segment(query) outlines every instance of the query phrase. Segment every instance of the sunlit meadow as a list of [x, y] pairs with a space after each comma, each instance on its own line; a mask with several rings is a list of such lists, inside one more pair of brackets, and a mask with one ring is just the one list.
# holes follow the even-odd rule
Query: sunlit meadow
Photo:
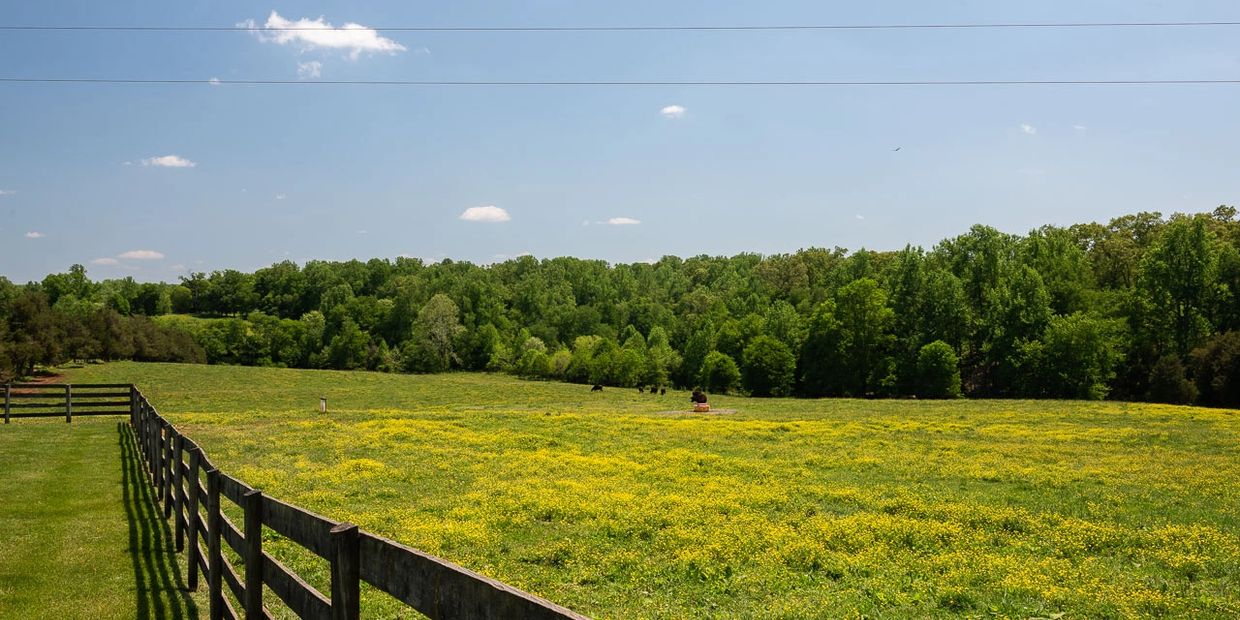
[[[683, 391], [654, 396], [616, 388], [592, 395], [587, 386], [532, 382], [480, 374], [421, 376], [247, 368], [120, 363], [69, 370], [71, 381], [135, 381], [164, 415], [201, 444], [218, 465], [268, 494], [419, 548], [598, 618], [1012, 617], [1021, 618], [1237, 617], [1240, 610], [1240, 411], [1116, 403], [1045, 401], [949, 401], [770, 400], [712, 397], [712, 404], [736, 413], [693, 416]], [[272, 534], [267, 547], [326, 590], [326, 567]], [[363, 610], [372, 617], [412, 617], [382, 593], [366, 591]], [[318, 413], [319, 396], [328, 397], [329, 413]]]

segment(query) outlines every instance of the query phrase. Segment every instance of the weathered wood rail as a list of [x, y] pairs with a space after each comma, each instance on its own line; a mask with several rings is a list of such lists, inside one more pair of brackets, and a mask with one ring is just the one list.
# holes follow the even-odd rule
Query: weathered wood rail
[[133, 386], [129, 384], [4, 384], [3, 416], [5, 425], [9, 423], [11, 418], [65, 417], [66, 422], [71, 422], [74, 416], [128, 415], [132, 407], [132, 397]]
[[[585, 616], [428, 554], [360, 530], [356, 525], [335, 521], [271, 497], [218, 469], [198, 444], [180, 432], [133, 385], [41, 385], [36, 389], [62, 398], [68, 422], [73, 415], [127, 415], [164, 519], [173, 519], [176, 552], [187, 553], [187, 588], [195, 591], [205, 577], [211, 620], [272, 618], [264, 603], [263, 589], [268, 589], [299, 618], [338, 620], [360, 617], [360, 583], [365, 582], [430, 618], [449, 620], [519, 619], [542, 620], [588, 620]], [[262, 549], [264, 527], [271, 530], [330, 563], [330, 592], [322, 593]], [[78, 414], [73, 400], [86, 396], [109, 399], [109, 407]], [[226, 501], [238, 506], [243, 516], [240, 528], [221, 510]], [[6, 423], [11, 396], [32, 386], [6, 386]], [[112, 405], [122, 387], [126, 398], [124, 410]], [[224, 555], [225, 544], [241, 559], [237, 566]], [[62, 415], [58, 413], [18, 414], [14, 417]]]

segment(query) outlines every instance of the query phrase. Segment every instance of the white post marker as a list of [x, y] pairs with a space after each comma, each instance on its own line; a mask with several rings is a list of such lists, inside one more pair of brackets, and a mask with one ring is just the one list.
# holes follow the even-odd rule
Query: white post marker
[[327, 409], [327, 400], [325, 396], [320, 396], [320, 413], [326, 413]]

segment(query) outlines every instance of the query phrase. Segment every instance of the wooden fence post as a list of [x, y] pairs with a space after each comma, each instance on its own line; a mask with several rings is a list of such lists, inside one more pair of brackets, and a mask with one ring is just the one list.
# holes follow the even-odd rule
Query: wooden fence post
[[208, 547], [208, 581], [209, 615], [210, 620], [222, 620], [224, 613], [224, 604], [222, 588], [223, 560], [221, 546], [221, 536], [222, 522], [220, 510], [220, 475], [218, 469], [209, 469], [207, 473], [207, 502], [208, 518], [207, 525]]
[[175, 548], [178, 553], [184, 550], [185, 528], [184, 511], [184, 501], [183, 470], [182, 466], [184, 447], [184, 437], [177, 432], [174, 439], [174, 452], [172, 461], [173, 467], [173, 493], [172, 497], [174, 506]]
[[66, 423], [72, 423], [72, 396], [71, 385], [67, 384], [65, 386], [65, 405]]
[[198, 586], [199, 564], [199, 533], [198, 529], [200, 449], [194, 446], [189, 452], [188, 500], [187, 521], [187, 536], [189, 544], [187, 558], [189, 569], [187, 586], [190, 591], [196, 591]]
[[148, 472], [153, 486], [156, 480], [155, 445], [157, 427], [156, 420], [150, 407], [149, 403], [144, 403], [144, 408], [147, 414], [147, 423], [146, 446]]
[[262, 503], [263, 495], [260, 490], [250, 490], [243, 495], [244, 523], [244, 561], [245, 569], [244, 608], [247, 619], [257, 620], [262, 618], [262, 588], [263, 584], [262, 571], [263, 560], [262, 547]]
[[132, 384], [130, 386], [130, 426], [137, 429], [138, 423], [138, 417], [137, 394], [136, 386]]
[[173, 485], [175, 478], [174, 464], [173, 459], [174, 454], [175, 432], [171, 424], [165, 424], [166, 436], [164, 442], [163, 461], [164, 465], [162, 474], [163, 480], [163, 513], [165, 520], [172, 516], [174, 498], [176, 494]]
[[156, 488], [156, 499], [157, 505], [162, 502], [164, 495], [164, 461], [163, 457], [164, 449], [164, 425], [162, 419], [156, 419], [155, 432], [154, 469], [154, 485]]
[[11, 393], [11, 384], [5, 384], [4, 401], [4, 408], [3, 412], [4, 416], [4, 423], [9, 425], [10, 421]]
[[341, 523], [330, 530], [332, 556], [331, 563], [331, 620], [357, 620], [360, 616], [360, 540], [358, 526], [348, 523]]

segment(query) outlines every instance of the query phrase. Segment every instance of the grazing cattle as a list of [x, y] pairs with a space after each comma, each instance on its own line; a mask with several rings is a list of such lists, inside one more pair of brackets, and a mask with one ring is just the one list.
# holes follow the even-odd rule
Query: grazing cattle
[[660, 388], [659, 393], [660, 391], [660, 396], [662, 396], [666, 394], [666, 388]]
[[651, 387], [649, 391], [650, 394], [652, 395], [656, 395], [658, 394], [658, 390], [656, 388], [652, 387]]
[[596, 384], [591, 388], [591, 392], [599, 392], [603, 391], [603, 386], [600, 384]]
[[638, 387], [637, 385], [637, 389], [639, 393], [644, 393], [645, 391], [644, 387], [639, 385]]

